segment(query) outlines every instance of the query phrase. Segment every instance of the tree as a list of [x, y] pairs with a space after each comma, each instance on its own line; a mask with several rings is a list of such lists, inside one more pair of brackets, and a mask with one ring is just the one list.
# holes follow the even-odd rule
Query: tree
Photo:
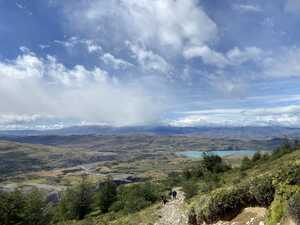
[[72, 188], [67, 189], [63, 194], [62, 199], [59, 205], [58, 213], [61, 218], [62, 219], [67, 220], [72, 219], [76, 219], [80, 220], [84, 218], [87, 214], [91, 212], [92, 208], [93, 197], [92, 186], [87, 180], [85, 176], [83, 176], [79, 184], [76, 186]]
[[114, 183], [113, 182], [111, 178], [108, 178], [104, 183], [100, 184], [99, 188], [98, 195], [99, 206], [102, 213], [107, 213], [112, 204], [117, 200], [117, 185]]
[[17, 190], [10, 193], [1, 193], [0, 196], [1, 201], [0, 202], [0, 218], [1, 224], [10, 225], [45, 225], [50, 224], [51, 218], [48, 208], [42, 193], [39, 191], [34, 189], [34, 190], [28, 193], [22, 193], [21, 191]]
[[259, 151], [255, 152], [255, 153], [252, 158], [252, 161], [255, 162], [259, 161], [262, 157], [261, 153]]
[[206, 153], [204, 153], [203, 156], [203, 164], [205, 168], [211, 172], [216, 173], [224, 172], [230, 169], [230, 167], [224, 163], [221, 157], [220, 156]]

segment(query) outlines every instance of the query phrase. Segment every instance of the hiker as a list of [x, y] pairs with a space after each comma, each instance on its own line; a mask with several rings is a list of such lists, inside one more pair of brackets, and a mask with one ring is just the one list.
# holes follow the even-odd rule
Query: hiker
[[167, 198], [165, 196], [161, 196], [161, 201], [164, 206], [167, 202]]
[[171, 189], [169, 193], [170, 199], [172, 199], [173, 194], [173, 190]]
[[177, 192], [174, 190], [172, 193], [173, 200], [174, 198], [175, 200], [177, 196]]

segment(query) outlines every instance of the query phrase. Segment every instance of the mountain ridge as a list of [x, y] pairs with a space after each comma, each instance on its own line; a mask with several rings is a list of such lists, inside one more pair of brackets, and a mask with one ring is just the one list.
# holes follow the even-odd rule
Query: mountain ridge
[[281, 127], [277, 126], [259, 127], [254, 126], [236, 127], [185, 127], [163, 126], [143, 126], [121, 127], [100, 126], [94, 125], [96, 126], [76, 126], [50, 130], [4, 130], [0, 131], [0, 137], [21, 136], [53, 136], [88, 135], [129, 135], [133, 134], [168, 135], [195, 135], [203, 137], [218, 138], [248, 138], [252, 139], [273, 138], [281, 138], [287, 136], [291, 138], [296, 138], [300, 137], [300, 128]]

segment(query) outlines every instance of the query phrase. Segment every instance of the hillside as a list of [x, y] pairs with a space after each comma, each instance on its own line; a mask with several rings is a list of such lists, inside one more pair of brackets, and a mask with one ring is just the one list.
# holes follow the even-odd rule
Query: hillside
[[[106, 224], [113, 225], [133, 225], [168, 224], [161, 221], [171, 219], [173, 215], [178, 218], [188, 216], [190, 224], [195, 225], [201, 225], [205, 221], [209, 224], [225, 225], [234, 223], [238, 225], [249, 224], [258, 225], [263, 223], [269, 225], [275, 225], [279, 223], [286, 225], [297, 225], [300, 213], [300, 200], [299, 196], [300, 190], [300, 149], [298, 146], [296, 149], [290, 150], [283, 148], [269, 156], [265, 156], [254, 161], [250, 167], [242, 170], [238, 168], [217, 174], [219, 181], [208, 189], [207, 182], [214, 182], [210, 178], [186, 180], [178, 180], [177, 184], [182, 186], [187, 196], [186, 203], [178, 203], [182, 206], [177, 205], [171, 201], [169, 206], [164, 207], [159, 204], [150, 207], [137, 212], [126, 215], [122, 214], [112, 214], [102, 215], [94, 217], [92, 214], [86, 219], [81, 222], [77, 221], [62, 223], [58, 225], [83, 225], [87, 224], [100, 225]], [[191, 189], [197, 189], [197, 194], [189, 198]], [[173, 224], [186, 225], [185, 221]], [[181, 212], [178, 207], [183, 207]], [[182, 216], [177, 214], [182, 212]]]
[[[251, 159], [247, 158], [242, 159], [238, 157], [224, 158], [206, 153], [202, 159], [187, 159], [161, 155], [162, 149], [169, 145], [180, 145], [170, 153], [179, 149], [194, 140], [208, 148], [219, 146], [227, 146], [233, 140], [215, 139], [198, 139], [194, 137], [153, 137], [144, 146], [136, 140], [144, 141], [150, 136], [114, 136], [101, 139], [103, 145], [95, 145], [99, 137], [84, 136], [79, 140], [73, 137], [65, 145], [57, 146], [36, 145], [3, 141], [0, 142], [1, 166], [4, 192], [0, 194], [1, 201], [0, 208], [0, 221], [2, 216], [9, 221], [15, 217], [25, 225], [32, 224], [31, 219], [43, 221], [37, 225], [154, 225], [169, 225], [170, 221], [176, 221], [171, 225], [186, 225], [187, 221], [193, 225], [201, 225], [205, 222], [208, 224], [227, 225], [234, 222], [238, 225], [242, 225], [248, 222], [252, 225], [257, 225], [264, 220], [266, 225], [276, 225], [278, 221], [297, 221], [299, 213], [299, 203], [300, 179], [300, 150], [298, 141], [289, 141], [274, 151], [265, 153], [256, 153]], [[120, 155], [131, 155], [131, 160], [120, 161], [116, 158], [114, 162], [99, 164], [83, 164], [100, 158], [95, 158], [97, 151], [111, 145], [111, 141], [121, 148], [114, 151]], [[138, 155], [140, 150], [144, 154], [146, 149], [154, 145], [163, 147], [152, 151], [157, 158], [146, 159], [143, 155]], [[170, 189], [177, 190], [179, 199], [173, 200], [167, 197], [167, 205], [160, 204], [161, 197], [169, 195]], [[239, 144], [269, 143], [267, 142], [247, 141], [234, 140]], [[44, 213], [37, 214], [32, 212], [40, 210]], [[21, 201], [20, 207], [14, 207]], [[76, 167], [67, 167], [73, 165], [81, 165]], [[9, 206], [12, 211], [6, 211]], [[14, 192], [12, 186], [17, 188]]]

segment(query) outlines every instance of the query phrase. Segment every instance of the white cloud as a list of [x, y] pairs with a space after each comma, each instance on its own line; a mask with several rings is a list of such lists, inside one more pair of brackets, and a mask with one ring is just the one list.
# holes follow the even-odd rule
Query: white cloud
[[260, 49], [256, 47], [247, 47], [242, 50], [236, 47], [230, 50], [225, 54], [223, 54], [219, 52], [213, 50], [207, 46], [196, 46], [185, 49], [183, 54], [186, 59], [190, 59], [198, 57], [202, 57], [201, 58], [205, 64], [212, 65], [222, 68], [232, 65], [232, 66], [236, 65], [240, 65], [246, 62], [251, 61], [255, 61], [259, 59], [262, 55], [263, 51]]
[[156, 47], [159, 48], [166, 48], [181, 52], [182, 48], [188, 46], [201, 45], [215, 39], [217, 34], [217, 25], [211, 20], [200, 6], [196, 0], [126, 0], [120, 0], [102, 1], [92, 0], [90, 1], [81, 1], [74, 4], [64, 3], [65, 9], [65, 14], [69, 20], [72, 28], [82, 30], [85, 34], [89, 34], [96, 38], [104, 33], [115, 34], [112, 40], [110, 36], [106, 36], [112, 42], [122, 43], [125, 38], [134, 43], [139, 41], [148, 48]]
[[79, 45], [83, 45], [87, 50], [90, 53], [95, 53], [102, 52], [102, 47], [94, 41], [93, 40], [85, 39], [81, 39], [78, 37], [74, 36], [67, 39], [62, 41], [63, 40], [54, 40], [54, 43], [61, 45], [70, 50], [71, 50], [75, 47]]
[[233, 8], [236, 10], [243, 12], [260, 12], [262, 11], [261, 7], [257, 5], [243, 4], [237, 4], [233, 5]]
[[222, 54], [215, 51], [206, 46], [196, 46], [184, 50], [184, 57], [187, 59], [189, 59], [197, 57], [201, 57], [203, 61], [205, 64], [214, 65], [219, 67], [223, 67], [229, 64], [229, 62]]
[[[167, 97], [164, 92], [148, 94], [147, 82], [137, 82], [131, 84], [129, 80], [125, 83], [115, 78], [110, 76], [100, 68], [96, 67], [90, 70], [81, 65], [77, 65], [71, 68], [69, 68], [58, 62], [52, 55], [45, 58], [39, 58], [35, 54], [31, 53], [24, 53], [11, 61], [4, 61], [0, 62], [0, 96], [1, 100], [0, 115], [2, 123], [7, 125], [7, 121], [15, 119], [16, 122], [24, 121], [24, 123], [33, 125], [31, 118], [38, 118], [34, 115], [45, 118], [58, 118], [63, 121], [69, 118], [73, 118], [77, 121], [85, 121], [89, 123], [105, 123], [118, 126], [127, 125], [134, 125], [151, 123], [157, 121], [167, 106]], [[163, 86], [164, 83], [153, 81], [151, 85], [158, 85]], [[12, 121], [8, 125], [13, 126]], [[53, 120], [51, 124], [56, 124]]]
[[300, 75], [300, 63], [299, 65], [300, 57], [300, 49], [295, 47], [293, 48], [284, 48], [277, 51], [271, 52], [266, 55], [263, 60], [261, 65], [263, 74], [267, 77], [283, 78], [284, 77], [299, 77]]
[[240, 49], [236, 47], [228, 51], [226, 55], [231, 64], [235, 65], [239, 65], [248, 61], [252, 61], [251, 60], [255, 61], [260, 60], [263, 53], [263, 50], [259, 49], [261, 48], [253, 47], [247, 47], [242, 50], [240, 50]]
[[102, 51], [102, 47], [96, 43], [94, 42], [96, 41], [88, 40], [84, 40], [83, 43], [85, 43], [87, 47], [89, 53], [100, 52]]
[[149, 50], [147, 50], [143, 47], [136, 45], [132, 44], [128, 41], [127, 43], [131, 50], [134, 55], [133, 56], [137, 61], [142, 68], [143, 69], [151, 72], [152, 71], [160, 72], [166, 74], [168, 74], [172, 69], [171, 65], [169, 65], [167, 61], [161, 56]]
[[117, 58], [111, 54], [109, 53], [105, 53], [101, 58], [103, 62], [107, 65], [111, 66], [115, 69], [117, 70], [120, 69], [125, 69], [130, 67], [134, 65], [122, 59]]
[[185, 112], [186, 115], [170, 122], [171, 125], [176, 126], [238, 126], [271, 126], [269, 125], [283, 126], [300, 127], [300, 105], [290, 105], [290, 106], [263, 108], [244, 109], [240, 108], [228, 109], [218, 109], [197, 111]]

